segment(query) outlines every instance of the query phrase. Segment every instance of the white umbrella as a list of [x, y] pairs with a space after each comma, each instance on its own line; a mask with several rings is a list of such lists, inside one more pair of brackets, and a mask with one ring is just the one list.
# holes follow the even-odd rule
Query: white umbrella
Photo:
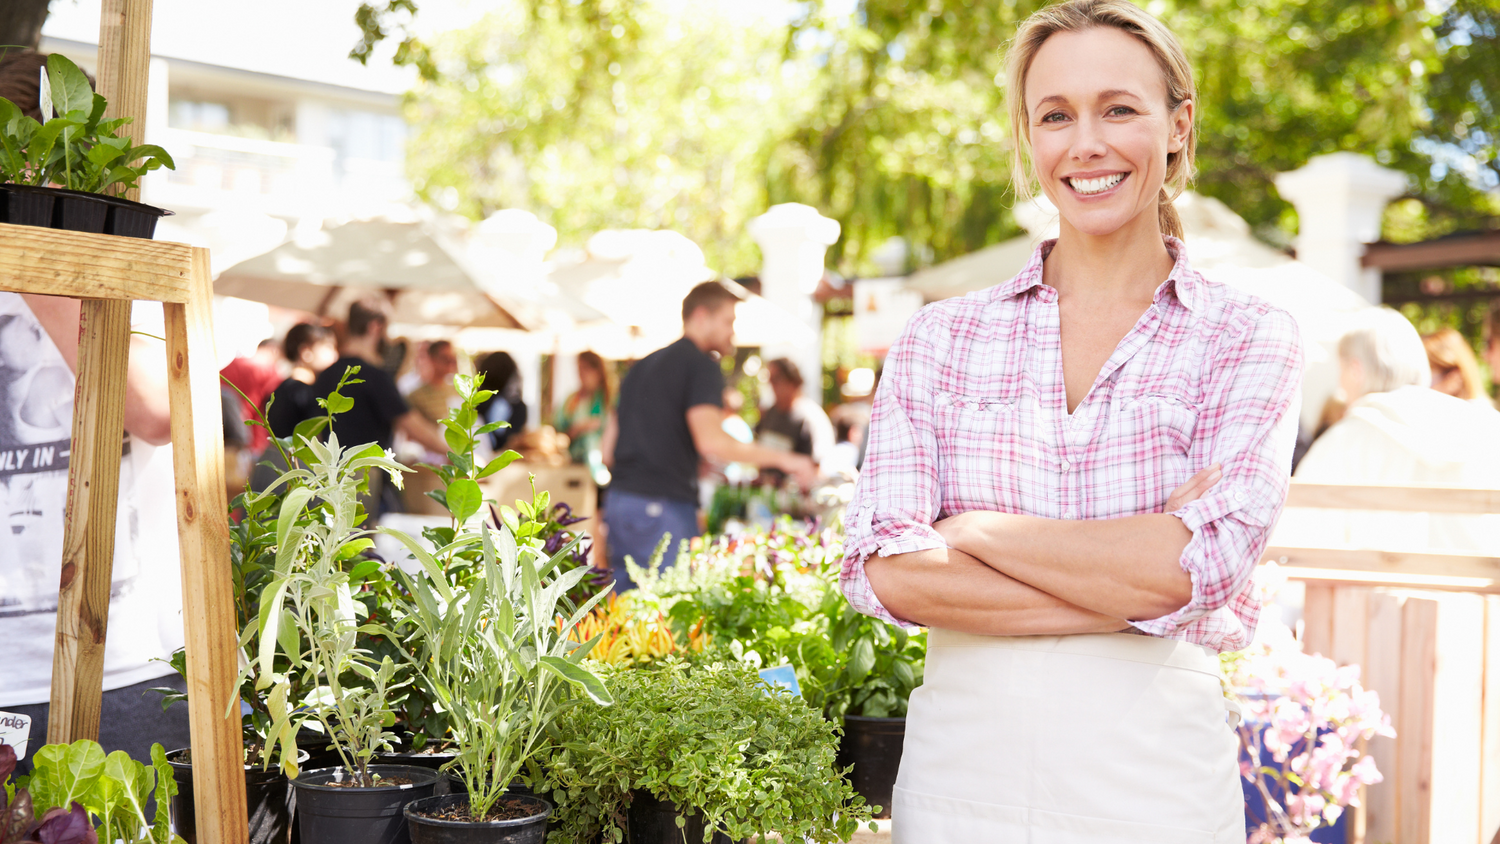
[[464, 326], [518, 329], [531, 327], [526, 320], [479, 284], [454, 245], [432, 224], [376, 218], [347, 222], [296, 233], [291, 240], [263, 254], [241, 262], [223, 272], [215, 282], [215, 293], [325, 315], [342, 316], [352, 300], [378, 290], [391, 298], [394, 324]]

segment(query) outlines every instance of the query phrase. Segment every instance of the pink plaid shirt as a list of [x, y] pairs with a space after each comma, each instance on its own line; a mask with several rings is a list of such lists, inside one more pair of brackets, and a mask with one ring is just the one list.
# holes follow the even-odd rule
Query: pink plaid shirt
[[911, 320], [888, 356], [874, 406], [865, 466], [847, 513], [841, 585], [852, 605], [861, 612], [901, 624], [879, 602], [863, 572], [866, 558], [946, 547], [931, 523], [957, 512], [989, 510], [1056, 519], [1105, 519], [1162, 511], [1170, 492], [1211, 463], [1222, 463], [1223, 477], [1206, 495], [1174, 512], [1194, 534], [1179, 562], [1194, 584], [1192, 602], [1169, 616], [1131, 623], [1145, 634], [1188, 641], [1221, 651], [1243, 648], [1253, 636], [1260, 609], [1251, 596], [1251, 575], [1286, 498], [1303, 363], [1297, 326], [1289, 314], [1232, 287], [1208, 281], [1189, 267], [1181, 241], [1167, 237], [1176, 264], [1149, 308], [1109, 358], [1088, 395], [1070, 416], [1066, 411], [1056, 290], [1043, 284], [1043, 261], [1056, 241], [1043, 242], [1018, 276], [995, 287], [927, 306]]

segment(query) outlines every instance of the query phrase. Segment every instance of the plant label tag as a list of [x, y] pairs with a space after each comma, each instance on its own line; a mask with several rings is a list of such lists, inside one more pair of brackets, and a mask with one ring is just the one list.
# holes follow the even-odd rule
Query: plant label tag
[[763, 669], [758, 672], [762, 680], [769, 686], [773, 688], [786, 688], [794, 698], [800, 695], [800, 688], [793, 665], [783, 665], [771, 668]]
[[54, 111], [50, 83], [46, 67], [42, 66], [40, 70], [39, 103], [43, 124], [52, 119]]
[[0, 711], [0, 744], [10, 744], [14, 749], [18, 760], [24, 758], [26, 754], [32, 717], [27, 715], [6, 712]]

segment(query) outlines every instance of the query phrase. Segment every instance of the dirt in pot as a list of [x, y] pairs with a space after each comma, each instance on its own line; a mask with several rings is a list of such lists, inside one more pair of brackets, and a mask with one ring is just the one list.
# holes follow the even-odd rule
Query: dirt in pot
[[534, 799], [513, 795], [502, 795], [482, 819], [474, 818], [467, 803], [442, 806], [429, 811], [413, 812], [424, 817], [436, 820], [468, 823], [491, 822], [528, 818], [538, 814], [537, 803]]
[[409, 777], [399, 776], [384, 776], [375, 780], [373, 784], [367, 785], [359, 783], [353, 779], [341, 780], [333, 780], [318, 784], [325, 787], [338, 788], [360, 788], [383, 787], [411, 785], [417, 782]]

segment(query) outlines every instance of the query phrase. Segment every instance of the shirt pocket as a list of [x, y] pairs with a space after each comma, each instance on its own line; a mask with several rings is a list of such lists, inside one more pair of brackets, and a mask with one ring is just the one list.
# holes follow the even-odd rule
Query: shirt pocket
[[1122, 494], [1112, 501], [1111, 512], [1098, 512], [1095, 517], [1106, 518], [1145, 513], [1162, 512], [1170, 493], [1204, 467], [1193, 465], [1192, 446], [1199, 415], [1196, 407], [1180, 399], [1166, 395], [1143, 395], [1117, 401], [1111, 413], [1108, 437], [1115, 476], [1124, 480], [1119, 486]]
[[1014, 512], [1018, 498], [1016, 459], [1028, 450], [1028, 439], [1023, 435], [1019, 396], [993, 396], [938, 392], [935, 396], [934, 417], [938, 450], [938, 478], [940, 486], [942, 516], [973, 510]]

